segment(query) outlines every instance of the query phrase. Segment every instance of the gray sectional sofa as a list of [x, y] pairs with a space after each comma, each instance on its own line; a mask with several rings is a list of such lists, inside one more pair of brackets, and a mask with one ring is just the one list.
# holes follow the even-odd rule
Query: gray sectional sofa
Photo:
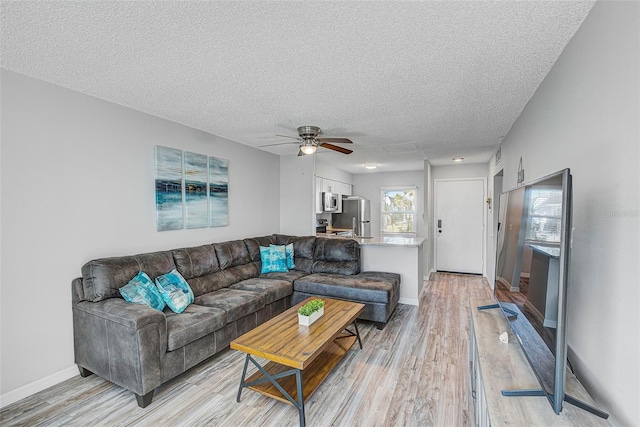
[[[355, 240], [289, 236], [276, 234], [266, 236], [144, 254], [91, 260], [82, 267], [82, 276], [72, 281], [72, 293], [75, 361], [83, 377], [94, 373], [135, 393], [139, 407], [145, 407], [151, 403], [155, 388], [228, 347], [232, 340], [310, 296], [317, 296], [356, 301], [366, 304], [360, 319], [373, 321], [381, 329], [391, 315], [399, 299], [400, 274], [379, 272], [360, 272], [360, 248]], [[186, 279], [194, 293], [195, 301], [178, 315], [167, 308], [160, 312], [144, 305], [125, 302], [118, 290], [142, 270], [153, 279], [174, 269]], [[260, 246], [285, 245], [293, 242], [295, 268], [285, 272], [261, 274]]]

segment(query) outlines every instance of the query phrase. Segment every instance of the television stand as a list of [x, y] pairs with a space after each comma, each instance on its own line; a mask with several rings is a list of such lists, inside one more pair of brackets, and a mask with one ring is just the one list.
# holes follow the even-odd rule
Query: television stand
[[[570, 395], [565, 393], [564, 401], [577, 407], [583, 410], [587, 411], [604, 419], [608, 418], [609, 414], [600, 410], [595, 407], [581, 401], [575, 398]], [[546, 392], [542, 389], [531, 389], [529, 390], [502, 390], [501, 393], [503, 396], [514, 397], [539, 396], [546, 397]]]
[[[471, 379], [471, 391], [474, 401], [476, 426], [505, 425], [603, 426], [610, 426], [608, 421], [587, 411], [580, 405], [574, 406], [576, 402], [595, 408], [595, 403], [574, 375], [567, 371], [566, 389], [570, 396], [566, 401], [572, 404], [564, 406], [560, 414], [556, 415], [547, 398], [540, 389], [540, 385], [508, 323], [504, 315], [499, 310], [476, 310], [478, 306], [492, 305], [493, 300], [484, 300], [472, 298], [470, 302], [471, 312], [471, 331], [469, 351]], [[527, 399], [516, 399], [502, 394], [503, 389], [508, 393], [530, 391], [539, 393]], [[502, 343], [497, 337], [506, 330], [509, 334], [509, 343]]]

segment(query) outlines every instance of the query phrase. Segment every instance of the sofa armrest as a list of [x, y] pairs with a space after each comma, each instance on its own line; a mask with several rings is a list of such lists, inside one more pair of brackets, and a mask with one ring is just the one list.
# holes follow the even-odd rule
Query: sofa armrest
[[93, 302], [83, 301], [75, 305], [74, 308], [100, 318], [123, 325], [129, 328], [139, 329], [150, 324], [164, 324], [166, 330], [166, 318], [163, 312], [151, 308], [145, 305], [130, 303], [121, 298], [110, 298], [105, 300], [97, 302]]
[[167, 327], [164, 313], [143, 305], [129, 303], [120, 298], [111, 298], [97, 302], [81, 301], [73, 305], [74, 343], [75, 361], [79, 366], [97, 374], [140, 395], [147, 394], [161, 384], [161, 371], [162, 359], [167, 347]]

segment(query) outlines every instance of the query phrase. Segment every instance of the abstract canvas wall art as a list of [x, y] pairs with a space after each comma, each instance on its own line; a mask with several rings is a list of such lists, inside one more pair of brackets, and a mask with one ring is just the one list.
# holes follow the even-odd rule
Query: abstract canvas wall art
[[228, 185], [229, 181], [228, 172], [229, 161], [213, 157], [209, 157], [209, 226], [214, 227], [227, 226], [229, 223], [228, 200]]
[[182, 169], [182, 151], [165, 147], [155, 146], [155, 160], [156, 172], [155, 181], [156, 203], [156, 223], [157, 231], [175, 230], [183, 228], [183, 209], [182, 196], [183, 192]]
[[207, 170], [207, 155], [184, 152], [184, 174], [185, 196], [185, 216], [186, 228], [206, 228], [208, 224], [207, 182], [208, 175]]

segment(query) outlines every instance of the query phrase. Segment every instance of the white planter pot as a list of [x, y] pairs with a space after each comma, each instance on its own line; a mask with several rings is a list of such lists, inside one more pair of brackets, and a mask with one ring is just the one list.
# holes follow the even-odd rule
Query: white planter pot
[[298, 313], [299, 324], [305, 326], [309, 326], [312, 324], [321, 317], [324, 313], [324, 306], [317, 311], [313, 313], [309, 316], [304, 316]]

